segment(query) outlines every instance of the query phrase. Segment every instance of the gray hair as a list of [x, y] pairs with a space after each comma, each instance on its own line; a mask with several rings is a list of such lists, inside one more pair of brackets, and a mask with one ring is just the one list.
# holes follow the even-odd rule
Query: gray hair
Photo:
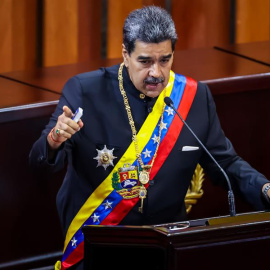
[[123, 32], [123, 42], [128, 53], [131, 54], [135, 48], [135, 44], [136, 40], [138, 40], [147, 43], [157, 43], [162, 42], [167, 40], [171, 40], [172, 46], [172, 50], [174, 51], [176, 40], [177, 42], [177, 36], [174, 23], [169, 13], [165, 10], [159, 7], [155, 6], [147, 6], [140, 9], [136, 9], [129, 14], [124, 23]]

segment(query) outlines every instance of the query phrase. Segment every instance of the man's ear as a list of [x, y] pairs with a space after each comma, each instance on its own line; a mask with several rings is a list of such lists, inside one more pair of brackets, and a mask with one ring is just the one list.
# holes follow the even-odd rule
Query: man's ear
[[126, 49], [124, 44], [122, 44], [122, 54], [124, 63], [127, 68], [128, 68], [128, 59], [129, 55], [127, 50]]

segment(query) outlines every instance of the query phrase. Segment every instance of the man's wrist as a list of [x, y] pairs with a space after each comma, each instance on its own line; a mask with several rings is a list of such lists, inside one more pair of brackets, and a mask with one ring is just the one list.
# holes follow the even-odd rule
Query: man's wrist
[[270, 199], [269, 195], [270, 191], [270, 183], [268, 183], [264, 185], [262, 191], [263, 195], [268, 203], [270, 203]]
[[55, 132], [55, 128], [53, 128], [48, 135], [47, 138], [49, 145], [52, 149], [56, 149], [60, 147], [59, 146], [64, 142], [62, 141], [58, 141], [54, 136]]

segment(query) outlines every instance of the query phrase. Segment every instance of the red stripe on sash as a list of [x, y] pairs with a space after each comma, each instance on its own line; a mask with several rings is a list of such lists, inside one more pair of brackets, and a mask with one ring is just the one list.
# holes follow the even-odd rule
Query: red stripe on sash
[[[173, 120], [166, 135], [161, 143], [157, 153], [157, 156], [153, 167], [150, 174], [151, 181], [155, 176], [161, 167], [171, 151], [174, 146], [183, 126], [183, 122], [175, 115]], [[191, 78], [186, 77], [186, 84], [182, 99], [177, 110], [185, 121], [189, 111], [195, 96], [197, 89], [197, 82]]]
[[135, 197], [137, 198], [129, 199], [122, 199], [116, 206], [110, 214], [101, 222], [100, 221], [100, 225], [118, 225], [121, 220], [126, 216], [128, 212], [132, 209], [139, 199], [139, 197]]
[[69, 268], [84, 258], [84, 241], [82, 241], [76, 248], [76, 250], [69, 255], [64, 262], [62, 262], [61, 266], [61, 270], [65, 270]]

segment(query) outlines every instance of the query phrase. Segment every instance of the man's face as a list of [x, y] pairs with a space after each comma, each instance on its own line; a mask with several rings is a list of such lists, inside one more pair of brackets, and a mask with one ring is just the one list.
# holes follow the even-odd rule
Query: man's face
[[173, 53], [172, 49], [171, 40], [167, 40], [159, 43], [145, 43], [137, 40], [135, 44], [135, 48], [133, 52], [129, 55], [123, 44], [122, 52], [124, 60], [125, 65], [128, 69], [129, 75], [131, 80], [137, 89], [144, 94], [149, 97], [157, 97], [168, 84], [170, 72], [173, 61]]

